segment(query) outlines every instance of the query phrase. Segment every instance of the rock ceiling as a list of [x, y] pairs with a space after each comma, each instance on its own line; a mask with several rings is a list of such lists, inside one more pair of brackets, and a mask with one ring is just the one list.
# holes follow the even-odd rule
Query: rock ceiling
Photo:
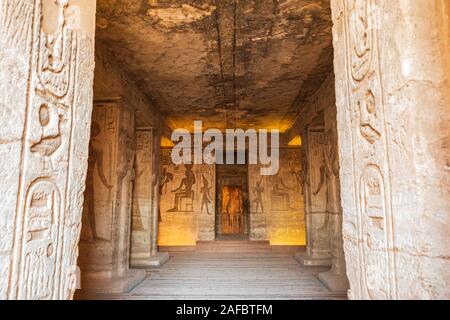
[[169, 124], [174, 128], [184, 127], [191, 128], [194, 120], [204, 120], [204, 127], [227, 128], [278, 128], [284, 131], [291, 126], [305, 101], [320, 85], [332, 68], [331, 10], [329, 0], [194, 0], [186, 1], [164, 0], [98, 0], [97, 39], [111, 49], [119, 62], [130, 71], [142, 89], [166, 117]]

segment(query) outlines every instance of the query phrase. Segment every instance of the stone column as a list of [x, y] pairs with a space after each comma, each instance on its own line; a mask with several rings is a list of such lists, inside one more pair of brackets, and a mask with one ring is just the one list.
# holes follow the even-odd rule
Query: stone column
[[326, 187], [324, 188], [325, 179], [324, 175], [325, 147], [325, 135], [323, 126], [320, 127], [314, 126], [308, 128], [305, 135], [307, 137], [306, 142], [303, 148], [307, 148], [303, 153], [303, 159], [307, 164], [307, 171], [305, 179], [305, 206], [307, 241], [307, 247], [306, 254], [300, 253], [295, 256], [298, 261], [306, 266], [331, 266], [330, 244], [329, 215], [327, 214], [326, 201], [327, 194]]
[[131, 258], [130, 265], [134, 268], [146, 268], [154, 266], [159, 266], [168, 261], [169, 257], [168, 253], [158, 253], [157, 246], [157, 241], [159, 217], [159, 183], [158, 168], [159, 164], [156, 159], [159, 158], [157, 149], [161, 147], [158, 141], [158, 137], [157, 130], [150, 128], [137, 130], [136, 134], [137, 148], [136, 161], [135, 165], [136, 171], [136, 177], [134, 187], [131, 248]]
[[449, 2], [440, 0], [332, 0], [339, 144], [341, 195], [343, 211], [343, 236], [351, 299], [450, 299], [449, 255], [450, 223], [449, 151], [450, 110], [449, 79], [450, 71]]
[[325, 111], [326, 142], [325, 149], [325, 161], [324, 174], [326, 179], [327, 197], [327, 212], [329, 220], [332, 266], [330, 270], [319, 274], [319, 279], [326, 287], [335, 292], [347, 292], [349, 285], [346, 273], [342, 233], [342, 211], [340, 199], [339, 163], [337, 135], [336, 122], [336, 109], [334, 105], [330, 105]]
[[135, 177], [134, 163], [135, 157], [134, 111], [125, 107], [122, 101], [96, 102], [94, 107], [89, 154], [89, 164], [85, 195], [85, 206], [83, 214], [83, 226], [81, 235], [79, 264], [81, 269], [81, 286], [83, 290], [96, 292], [119, 293], [128, 291], [145, 278], [145, 272], [129, 269], [129, 257], [131, 214], [133, 181]]
[[95, 1], [3, 0], [0, 9], [0, 116], [2, 124], [0, 128], [0, 192], [2, 196], [0, 202], [0, 299], [72, 299], [77, 280], [77, 260], [84, 186], [87, 164], [90, 119], [92, 108], [94, 55], [93, 48], [95, 21]]

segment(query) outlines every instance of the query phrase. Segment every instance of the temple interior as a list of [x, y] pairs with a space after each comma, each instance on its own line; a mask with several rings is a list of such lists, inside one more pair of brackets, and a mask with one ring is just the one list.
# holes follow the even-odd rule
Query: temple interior
[[[6, 214], [0, 220], [0, 271], [8, 276], [0, 280], [0, 299], [203, 299], [427, 299], [450, 298], [449, 251], [449, 196], [450, 6], [447, 0], [127, 0], [68, 0], [16, 1], [1, 1], [0, 54], [0, 113], [6, 124], [0, 129], [2, 195]], [[183, 132], [193, 149], [181, 153], [193, 160], [178, 165], [174, 159], [180, 140], [174, 139], [174, 132]], [[214, 162], [206, 156], [214, 144]], [[276, 168], [273, 174], [266, 174], [270, 164]]]

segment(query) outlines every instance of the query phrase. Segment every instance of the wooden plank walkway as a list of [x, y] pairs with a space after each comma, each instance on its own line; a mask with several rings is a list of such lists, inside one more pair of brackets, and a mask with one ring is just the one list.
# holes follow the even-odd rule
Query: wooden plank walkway
[[80, 294], [76, 295], [76, 299], [96, 299], [171, 300], [179, 300], [183, 299], [198, 300], [263, 300], [268, 299], [272, 300], [283, 299], [295, 300], [308, 299], [346, 299], [345, 293], [332, 293], [321, 284], [317, 278], [318, 273], [326, 270], [326, 268], [307, 268], [300, 265], [293, 257], [293, 249], [283, 250], [279, 248], [273, 250], [261, 243], [261, 249], [251, 253], [249, 248], [254, 248], [254, 244], [247, 247], [241, 247], [242, 251], [238, 250], [231, 252], [230, 247], [237, 244], [223, 245], [218, 244], [223, 248], [228, 247], [224, 252], [212, 250], [206, 243], [195, 252], [171, 252], [171, 260], [161, 268], [155, 268], [148, 271], [146, 280], [129, 293], [117, 295], [108, 294], [104, 295]]

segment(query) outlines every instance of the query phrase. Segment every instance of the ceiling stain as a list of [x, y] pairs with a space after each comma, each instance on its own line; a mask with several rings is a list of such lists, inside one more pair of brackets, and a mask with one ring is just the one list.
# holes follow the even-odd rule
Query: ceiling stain
[[287, 130], [301, 111], [308, 97], [317, 90], [332, 69], [333, 59], [330, 0], [190, 0], [186, 1], [168, 0], [98, 0], [97, 39], [108, 46], [117, 59], [133, 76], [143, 92], [153, 101], [173, 128], [185, 127], [192, 130], [194, 120], [203, 120], [205, 129], [212, 128], [224, 129], [229, 128], [259, 128]]

